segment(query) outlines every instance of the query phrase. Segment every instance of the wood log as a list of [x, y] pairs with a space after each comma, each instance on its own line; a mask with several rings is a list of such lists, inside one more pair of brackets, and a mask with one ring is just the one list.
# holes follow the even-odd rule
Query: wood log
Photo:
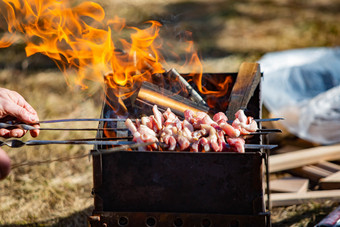
[[340, 160], [340, 146], [338, 143], [337, 145], [321, 146], [318, 147], [305, 149], [298, 151], [274, 155], [269, 156], [269, 172], [272, 173], [285, 170], [296, 168], [307, 165], [314, 164], [319, 162], [324, 161]]
[[201, 96], [179, 73], [173, 68], [171, 68], [167, 73], [167, 74], [170, 78], [170, 81], [177, 81], [183, 85], [188, 93], [190, 99], [195, 102], [202, 105], [207, 106], [208, 106], [204, 99]]
[[185, 110], [189, 109], [195, 112], [199, 112], [199, 111], [208, 113], [210, 107], [204, 106], [199, 104], [174, 93], [170, 91], [160, 87], [148, 82], [144, 82], [136, 95], [134, 103], [139, 102], [150, 105], [152, 106], [156, 104], [160, 109], [165, 110], [169, 108], [176, 114], [182, 117]]
[[327, 200], [331, 200], [335, 202], [340, 202], [340, 190], [322, 190], [318, 191], [311, 191], [303, 193], [271, 193], [270, 202], [271, 200], [271, 205], [272, 207], [285, 206], [296, 205], [314, 201], [315, 202], [323, 202]]
[[241, 65], [234, 85], [232, 89], [229, 101], [228, 109], [226, 114], [229, 120], [235, 120], [235, 113], [240, 109], [245, 109], [247, 106], [250, 99], [253, 95], [255, 90], [259, 83], [261, 79], [260, 65], [257, 63], [253, 63], [245, 62], [241, 64]]

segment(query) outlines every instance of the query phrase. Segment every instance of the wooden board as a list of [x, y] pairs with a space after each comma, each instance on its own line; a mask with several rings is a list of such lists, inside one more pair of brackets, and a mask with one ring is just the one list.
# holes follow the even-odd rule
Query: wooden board
[[337, 172], [332, 174], [325, 178], [321, 179], [319, 184], [321, 189], [329, 190], [334, 189], [340, 189], [340, 171]]
[[322, 161], [340, 160], [340, 146], [338, 143], [337, 145], [323, 146], [315, 147], [287, 153], [274, 155], [269, 156], [269, 172], [272, 173], [285, 170], [296, 168], [307, 165], [318, 163]]
[[335, 164], [335, 163], [324, 161], [322, 162], [318, 162], [320, 163], [315, 164], [315, 166], [322, 168], [329, 171], [333, 173], [335, 173], [339, 171], [340, 171], [340, 165]]
[[241, 64], [241, 65], [234, 85], [230, 95], [228, 107], [226, 114], [229, 120], [235, 120], [235, 113], [240, 109], [245, 109], [247, 106], [250, 99], [253, 95], [255, 90], [259, 83], [261, 79], [260, 65], [257, 63], [253, 63], [245, 62]]
[[301, 193], [306, 192], [308, 188], [309, 180], [304, 178], [292, 177], [287, 177], [283, 178], [277, 179], [270, 181], [270, 191], [273, 192], [288, 192]]
[[313, 201], [318, 202], [322, 202], [327, 200], [331, 200], [335, 202], [339, 202], [340, 200], [340, 190], [322, 190], [318, 191], [312, 191], [304, 193], [271, 193], [270, 196], [271, 205], [272, 207], [283, 206], [287, 206], [300, 204], [309, 202]]
[[[281, 154], [286, 153], [293, 152], [303, 149], [302, 147], [291, 145], [285, 145], [281, 147], [280, 148], [275, 150], [275, 154]], [[276, 127], [272, 127], [270, 128], [274, 128]], [[277, 134], [279, 134], [278, 132]]]
[[289, 173], [293, 174], [293, 175], [307, 178], [314, 182], [318, 182], [321, 179], [329, 176], [334, 173], [314, 165], [308, 165], [306, 166], [305, 166], [289, 170]]

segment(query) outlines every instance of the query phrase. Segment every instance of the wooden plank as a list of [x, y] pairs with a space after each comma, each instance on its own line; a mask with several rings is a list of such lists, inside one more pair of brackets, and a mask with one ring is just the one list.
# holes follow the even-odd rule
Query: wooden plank
[[340, 171], [337, 172], [325, 178], [321, 179], [319, 184], [321, 189], [329, 190], [334, 189], [340, 189]]
[[340, 165], [337, 165], [337, 164], [325, 161], [315, 164], [315, 166], [322, 168], [331, 172], [335, 173], [339, 171], [340, 171]]
[[331, 200], [334, 202], [339, 202], [340, 200], [340, 190], [322, 190], [318, 191], [311, 191], [304, 193], [271, 193], [270, 196], [271, 205], [272, 207], [285, 206], [296, 205], [314, 201], [315, 202], [323, 202], [327, 200]]
[[286, 177], [284, 178], [272, 180], [270, 182], [270, 191], [273, 192], [290, 192], [301, 193], [306, 192], [308, 188], [309, 180], [304, 178], [294, 177]]
[[272, 173], [285, 170], [296, 168], [307, 165], [314, 164], [319, 162], [324, 161], [340, 160], [340, 144], [335, 145], [323, 146], [305, 149], [298, 151], [281, 154], [273, 155], [269, 156], [269, 172]]
[[[281, 154], [286, 153], [293, 152], [303, 149], [302, 147], [291, 145], [286, 145], [284, 146], [283, 146], [275, 150], [276, 155], [277, 154]], [[271, 127], [274, 128], [276, 127]]]
[[290, 173], [293, 175], [307, 178], [314, 182], [318, 182], [321, 179], [329, 176], [334, 173], [329, 171], [322, 168], [320, 168], [314, 165], [309, 165], [305, 166], [289, 170], [289, 174]]
[[[313, 165], [309, 165], [289, 170], [288, 172], [295, 176], [297, 176], [307, 178], [314, 182], [318, 183], [320, 181], [329, 177], [333, 174], [339, 171], [340, 171], [340, 166], [332, 163], [330, 162], [324, 161]], [[324, 189], [334, 189], [338, 187], [336, 185], [332, 186], [326, 186], [329, 184], [325, 182], [323, 190]], [[333, 181], [330, 185], [334, 184], [334, 182]]]
[[236, 112], [240, 109], [245, 109], [247, 106], [249, 101], [253, 94], [261, 79], [260, 65], [257, 63], [253, 63], [245, 62], [241, 64], [241, 65], [235, 82], [233, 86], [229, 100], [228, 109], [226, 113], [229, 120], [234, 120]]

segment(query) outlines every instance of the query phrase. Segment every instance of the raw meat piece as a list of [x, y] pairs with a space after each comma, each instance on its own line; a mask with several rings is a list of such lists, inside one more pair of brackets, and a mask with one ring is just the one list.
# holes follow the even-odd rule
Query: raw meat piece
[[194, 112], [191, 110], [185, 110], [184, 113], [185, 118], [182, 122], [169, 108], [161, 114], [156, 105], [152, 107], [153, 115], [147, 116], [137, 119], [135, 124], [129, 119], [126, 120], [125, 125], [129, 129], [133, 136], [133, 140], [137, 142], [155, 142], [155, 144], [141, 149], [152, 150], [159, 150], [158, 142], [162, 143], [162, 149], [173, 151], [212, 152], [223, 152], [230, 151], [244, 153], [245, 140], [241, 137], [257, 130], [257, 124], [252, 117], [246, 116], [243, 110], [239, 110], [235, 115], [235, 120], [229, 125], [227, 116], [221, 112], [217, 113], [211, 118], [207, 113], [201, 112]]

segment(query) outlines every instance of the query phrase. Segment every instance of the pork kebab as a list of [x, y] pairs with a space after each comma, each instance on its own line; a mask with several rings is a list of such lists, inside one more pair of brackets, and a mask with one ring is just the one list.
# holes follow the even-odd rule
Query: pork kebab
[[[252, 117], [246, 116], [243, 110], [239, 110], [235, 115], [235, 120], [230, 124], [226, 115], [222, 112], [217, 113], [211, 118], [206, 112], [195, 112], [191, 110], [185, 110], [184, 115], [185, 119], [181, 120], [169, 108], [162, 113], [155, 104], [152, 109], [154, 114], [149, 116], [144, 116], [134, 122], [128, 118], [125, 122], [126, 126], [132, 134], [134, 142], [155, 142], [155, 144], [139, 148], [139, 150], [146, 150], [150, 151], [155, 150], [181, 151], [202, 152], [234, 152], [245, 153], [245, 141], [243, 137], [258, 130], [258, 126]], [[162, 145], [161, 147], [157, 146], [159, 141]]]

